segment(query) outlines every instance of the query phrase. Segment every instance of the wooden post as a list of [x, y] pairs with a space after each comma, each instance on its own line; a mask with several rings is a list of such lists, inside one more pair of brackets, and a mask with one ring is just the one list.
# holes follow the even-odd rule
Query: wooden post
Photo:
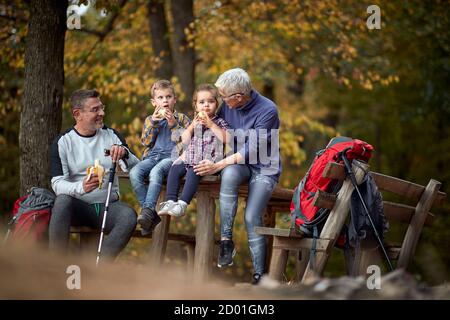
[[[274, 211], [273, 211], [271, 206], [268, 206], [263, 214], [263, 226], [266, 227], [274, 228], [275, 226], [276, 221], [275, 220], [276, 216]], [[273, 239], [273, 237], [267, 237], [267, 241], [266, 260], [266, 270], [270, 272], [270, 265], [272, 253]]]
[[[171, 217], [169, 215], [165, 215], [161, 217], [162, 221], [157, 225], [153, 232], [152, 236], [152, 240], [150, 250], [150, 261], [151, 265], [155, 267], [161, 265], [164, 259], [166, 249]], [[162, 190], [157, 203], [161, 203], [165, 197], [165, 190]], [[159, 208], [159, 204], [157, 207]]]
[[[272, 256], [270, 265], [269, 270], [269, 274], [270, 278], [271, 278], [278, 281], [282, 281], [283, 279], [283, 274], [285, 271], [287, 263], [289, 252], [289, 250], [283, 249], [280, 247], [274, 247], [272, 251]], [[276, 245], [278, 241], [278, 237], [275, 236], [273, 237], [274, 245]]]
[[[327, 252], [316, 252], [314, 271], [312, 268], [311, 263], [308, 264], [302, 280], [304, 282], [314, 278], [322, 274], [330, 254], [330, 251], [333, 247], [338, 237], [348, 215], [351, 195], [354, 189], [352, 184], [350, 178], [346, 178], [340, 190], [333, 209], [330, 214], [326, 222], [320, 235], [320, 239], [329, 239], [330, 243]], [[365, 174], [368, 170], [368, 165], [359, 161], [357, 167], [354, 163], [352, 166], [353, 171], [355, 175], [357, 183], [360, 184]]]
[[414, 215], [409, 225], [404, 239], [402, 245], [397, 266], [397, 268], [402, 268], [406, 269], [415, 251], [425, 220], [430, 209], [434, 201], [441, 186], [441, 182], [431, 179], [428, 184], [423, 193], [416, 207]]
[[213, 260], [214, 245], [215, 241], [214, 237], [215, 225], [215, 202], [213, 197], [206, 191], [199, 191], [197, 193], [197, 214], [196, 239], [194, 266], [194, 273], [196, 280], [205, 280], [210, 276]]
[[300, 282], [303, 277], [309, 261], [310, 250], [305, 248], [304, 248], [297, 251], [295, 251], [296, 255], [295, 265], [296, 269], [296, 274], [295, 281], [296, 281]]
[[195, 248], [195, 244], [190, 242], [188, 243], [185, 244], [185, 245], [187, 252], [187, 272], [189, 275], [193, 273], [194, 266]]
[[348, 275], [354, 277], [361, 276], [368, 277], [367, 269], [369, 265], [377, 265], [381, 267], [383, 262], [379, 245], [377, 240], [371, 238], [362, 240], [360, 244], [360, 248], [352, 248], [344, 249], [345, 262]]

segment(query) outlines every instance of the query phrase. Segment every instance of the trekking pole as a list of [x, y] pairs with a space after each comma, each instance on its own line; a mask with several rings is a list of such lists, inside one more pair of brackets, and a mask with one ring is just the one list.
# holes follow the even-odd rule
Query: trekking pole
[[100, 237], [96, 261], [96, 266], [98, 266], [99, 260], [101, 254], [101, 250], [104, 234], [104, 232], [106, 220], [109, 204], [109, 203], [112, 187], [114, 180], [116, 166], [116, 162], [113, 162], [111, 167], [109, 171], [109, 177], [108, 188], [107, 197], [105, 205], [104, 214], [102, 224]]
[[357, 192], [357, 193], [362, 204], [365, 212], [374, 231], [375, 237], [377, 238], [379, 245], [380, 245], [389, 267], [390, 271], [393, 271], [394, 269], [381, 239], [377, 230], [369, 213], [369, 211], [361, 194], [358, 187], [357, 183], [356, 178], [349, 162], [345, 155], [347, 150], [347, 149], [342, 152], [342, 157], [346, 170], [350, 177], [352, 183]]

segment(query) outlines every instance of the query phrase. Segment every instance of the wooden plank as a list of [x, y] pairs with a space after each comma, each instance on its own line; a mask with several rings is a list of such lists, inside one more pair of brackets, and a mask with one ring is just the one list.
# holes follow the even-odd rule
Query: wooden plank
[[441, 186], [441, 183], [433, 179], [431, 179], [422, 195], [420, 200], [416, 208], [415, 213], [407, 230], [402, 246], [397, 267], [406, 269], [415, 251], [425, 220], [430, 209], [434, 201]]
[[265, 227], [255, 227], [255, 233], [265, 235], [275, 236], [286, 237], [302, 238], [302, 236], [298, 234], [293, 230], [291, 229], [271, 228]]
[[[187, 234], [169, 233], [168, 236], [168, 240], [186, 243], [191, 243], [195, 244], [195, 237], [196, 236]], [[93, 237], [97, 239], [97, 243], [100, 232], [100, 230], [95, 229], [88, 227], [71, 227], [70, 232], [73, 233], [79, 233], [81, 237], [83, 235], [88, 235], [92, 234]], [[141, 238], [147, 238], [151, 239], [153, 235], [152, 233], [148, 234], [149, 235], [142, 236], [140, 229], [136, 229], [133, 233], [132, 237]], [[218, 241], [217, 239], [216, 242]]]
[[328, 178], [339, 180], [344, 180], [346, 176], [344, 165], [333, 162], [329, 162], [325, 167], [322, 176]]
[[337, 196], [318, 189], [314, 197], [313, 201], [313, 205], [320, 208], [333, 209]]
[[215, 201], [208, 192], [199, 191], [197, 194], [197, 215], [196, 238], [196, 242], [194, 264], [194, 272], [195, 280], [199, 281], [203, 281], [208, 279], [211, 273], [212, 269], [214, 246], [215, 216]]
[[[327, 220], [320, 235], [320, 239], [332, 239], [330, 245], [333, 246], [338, 237], [348, 215], [350, 203], [350, 198], [354, 188], [350, 180], [351, 179], [346, 179], [343, 183], [342, 187], [336, 200], [336, 203]], [[312, 269], [311, 263], [308, 263], [302, 282], [304, 282], [314, 278], [318, 275], [322, 274], [329, 256], [329, 254], [325, 252], [317, 252], [316, 254], [315, 269]], [[368, 170], [368, 165], [360, 162], [358, 167], [354, 162], [352, 168], [355, 174], [357, 183], [360, 184], [362, 181], [364, 176], [364, 172]]]
[[[415, 212], [415, 207], [387, 201], [384, 201], [383, 204], [384, 209], [384, 213], [388, 220], [389, 221], [393, 221], [405, 223], [410, 223], [411, 219]], [[425, 222], [425, 225], [431, 225], [434, 220], [434, 216], [432, 213], [428, 212]]]
[[[301, 239], [297, 238], [290, 238], [274, 236], [273, 249], [277, 248], [289, 250], [311, 249], [313, 244], [313, 239], [309, 238], [305, 238]], [[327, 239], [316, 239], [316, 251], [328, 251], [331, 241]]]
[[[425, 187], [421, 185], [397, 178], [383, 174], [372, 171], [370, 173], [374, 179], [379, 189], [391, 192], [404, 197], [417, 201], [419, 201], [420, 198], [425, 189]], [[322, 176], [340, 180], [345, 179], [345, 170], [343, 165], [333, 162], [329, 162], [326, 166]], [[440, 191], [437, 196], [436, 203], [438, 204], [442, 202], [446, 198], [446, 194]]]

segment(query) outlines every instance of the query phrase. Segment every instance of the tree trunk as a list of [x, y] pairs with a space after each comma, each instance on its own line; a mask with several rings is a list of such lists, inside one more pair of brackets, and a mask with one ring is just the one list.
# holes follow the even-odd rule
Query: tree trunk
[[67, 1], [37, 0], [30, 0], [30, 17], [26, 42], [25, 57], [25, 74], [22, 113], [21, 112], [19, 141], [20, 149], [20, 194], [24, 194], [32, 186], [50, 187], [50, 149], [52, 141], [59, 132], [61, 125], [64, 76], [64, 40], [65, 42]]
[[168, 79], [170, 80], [173, 75], [172, 54], [171, 56], [170, 42], [166, 18], [165, 15], [163, 0], [149, 0], [147, 4], [148, 19], [151, 37], [152, 46], [155, 56], [159, 59], [155, 74], [159, 79]]
[[183, 112], [192, 113], [191, 102], [192, 95], [195, 87], [195, 53], [194, 48], [189, 46], [185, 30], [193, 30], [189, 25], [194, 22], [193, 5], [193, 0], [172, 0], [171, 5], [171, 12], [173, 19], [173, 23], [174, 33], [172, 39], [172, 53], [175, 70], [175, 74], [180, 82], [181, 88], [185, 96], [183, 100], [178, 103], [178, 108]]

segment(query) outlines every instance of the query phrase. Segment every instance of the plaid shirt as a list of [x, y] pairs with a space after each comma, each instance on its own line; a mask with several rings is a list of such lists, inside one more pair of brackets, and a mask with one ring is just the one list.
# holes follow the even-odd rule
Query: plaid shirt
[[[214, 134], [212, 130], [203, 126], [199, 125], [194, 128], [194, 133], [189, 145], [188, 146], [186, 152], [186, 159], [185, 163], [192, 166], [198, 164], [202, 160], [206, 159], [215, 162], [222, 159], [224, 151], [223, 144]], [[218, 116], [214, 116], [211, 120], [218, 126], [222, 129], [226, 130], [230, 128], [227, 122]]]
[[[144, 159], [150, 152], [154, 146], [159, 132], [162, 121], [153, 122], [151, 114], [145, 119], [144, 126], [142, 131], [141, 140], [142, 145], [145, 147], [143, 154]], [[183, 150], [183, 147], [181, 139], [181, 133], [188, 127], [191, 122], [187, 115], [178, 112], [174, 110], [173, 114], [176, 121], [176, 124], [170, 129], [172, 133], [172, 139], [176, 144], [177, 149], [179, 153]]]

